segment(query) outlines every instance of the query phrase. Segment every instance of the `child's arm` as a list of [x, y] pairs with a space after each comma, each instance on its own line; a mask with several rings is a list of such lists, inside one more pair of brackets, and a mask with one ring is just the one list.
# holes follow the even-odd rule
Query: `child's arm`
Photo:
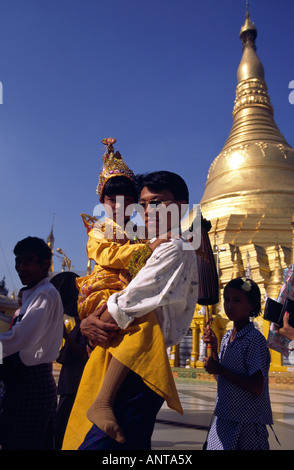
[[127, 243], [123, 244], [123, 245], [117, 242], [113, 242], [104, 238], [100, 239], [97, 239], [92, 232], [87, 233], [89, 237], [87, 247], [88, 258], [93, 260], [102, 267], [106, 267], [116, 269], [127, 269], [128, 264], [133, 252], [138, 250], [144, 246], [144, 244], [133, 244]]
[[224, 367], [220, 364], [219, 360], [211, 357], [205, 360], [205, 369], [209, 374], [220, 375], [222, 376], [237, 386], [256, 395], [261, 396], [263, 391], [264, 385], [264, 379], [261, 370], [259, 370], [250, 376], [243, 376], [230, 371]]
[[[127, 269], [131, 258], [134, 252], [139, 250], [146, 246], [146, 243], [134, 243], [131, 244], [127, 241], [122, 244], [117, 241], [111, 241], [105, 238], [97, 238], [97, 235], [93, 230], [88, 233], [89, 238], [87, 245], [87, 249], [88, 257], [93, 260], [102, 267], [107, 267], [115, 269]], [[157, 239], [150, 243], [147, 244], [150, 249], [150, 255], [161, 243], [169, 241], [168, 239]]]
[[97, 264], [103, 267], [107, 267], [115, 269], [127, 269], [129, 261], [134, 251], [138, 250], [145, 245], [142, 243], [130, 244], [124, 236], [124, 232], [119, 228], [107, 222], [103, 223], [96, 218], [85, 214], [81, 214], [82, 219], [88, 235], [87, 250], [88, 258], [93, 260]]

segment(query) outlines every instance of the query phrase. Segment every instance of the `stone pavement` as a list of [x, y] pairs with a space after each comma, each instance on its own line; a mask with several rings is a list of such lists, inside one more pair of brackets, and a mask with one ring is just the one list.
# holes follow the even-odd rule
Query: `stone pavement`
[[[171, 410], [164, 404], [158, 415], [152, 441], [152, 450], [166, 450], [170, 452], [182, 450], [201, 450], [206, 438], [212, 415], [214, 408], [216, 392], [216, 386], [215, 382], [208, 382], [194, 381], [194, 383], [176, 382], [184, 412], [183, 416]], [[290, 390], [275, 389], [271, 388], [270, 392], [274, 421], [274, 430], [281, 444], [279, 445], [271, 429], [269, 427], [269, 437], [271, 450], [294, 450], [294, 389]]]
[[[152, 450], [166, 450], [170, 452], [184, 450], [201, 450], [206, 438], [214, 408], [216, 393], [216, 382], [211, 376], [207, 375], [209, 381], [205, 380], [202, 374], [197, 373], [197, 370], [189, 371], [183, 369], [181, 372], [183, 377], [186, 376], [186, 379], [176, 379], [176, 384], [179, 394], [184, 412], [183, 416], [176, 412], [169, 409], [165, 403], [158, 414], [152, 440]], [[274, 421], [273, 428], [281, 444], [279, 445], [271, 429], [269, 427], [269, 438], [271, 450], [294, 450], [294, 375], [293, 374], [278, 374], [275, 380], [271, 377], [270, 395]], [[60, 368], [60, 364], [54, 364], [54, 374], [57, 383]], [[194, 377], [193, 381], [189, 379], [189, 374]], [[195, 374], [199, 376], [199, 380], [194, 376]]]

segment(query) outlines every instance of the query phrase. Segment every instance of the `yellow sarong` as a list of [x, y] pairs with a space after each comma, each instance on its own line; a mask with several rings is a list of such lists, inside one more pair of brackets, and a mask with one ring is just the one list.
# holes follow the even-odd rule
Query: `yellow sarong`
[[[168, 406], [182, 414], [183, 413], [166, 351], [166, 347], [161, 329], [155, 313], [152, 312], [142, 317], [134, 320], [126, 330], [121, 331], [117, 337], [106, 347], [97, 346], [92, 353], [85, 367], [76, 398], [69, 420], [64, 439], [63, 450], [74, 450], [78, 448], [93, 424], [86, 417], [87, 412], [97, 396], [112, 356], [140, 376], [149, 387], [166, 401]], [[93, 218], [83, 215], [83, 220], [89, 236], [87, 247], [88, 257], [96, 262], [92, 274], [85, 277], [77, 278], [76, 282], [79, 292], [78, 310], [81, 318], [91, 313], [108, 300], [109, 296], [113, 293], [122, 290], [128, 283], [126, 268], [134, 250], [138, 250], [144, 244], [130, 244], [130, 242], [120, 245], [105, 237], [105, 226], [97, 226], [93, 228]], [[108, 220], [106, 229], [113, 228]]]
[[117, 336], [108, 348], [96, 347], [92, 353], [85, 367], [74, 405], [69, 420], [63, 443], [63, 450], [77, 450], [83, 441], [92, 424], [87, 418], [86, 413], [97, 396], [102, 383], [112, 354], [118, 360], [139, 375], [150, 388], [166, 400], [168, 406], [182, 414], [183, 413], [167, 355], [166, 348], [160, 325], [155, 314], [152, 312], [135, 320], [128, 328]]

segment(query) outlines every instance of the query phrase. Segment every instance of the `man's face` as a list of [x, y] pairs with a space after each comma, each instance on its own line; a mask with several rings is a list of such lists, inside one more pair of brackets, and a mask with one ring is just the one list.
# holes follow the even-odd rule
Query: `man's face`
[[40, 262], [38, 257], [34, 252], [28, 251], [20, 255], [17, 255], [15, 259], [15, 268], [23, 285], [30, 287], [32, 287], [42, 280], [47, 274], [50, 263], [50, 260], [45, 260]]
[[[148, 238], [158, 237], [162, 234], [164, 239], [166, 234], [173, 228], [179, 229], [180, 211], [180, 204], [185, 202], [183, 201], [176, 201], [173, 194], [169, 190], [155, 191], [152, 190], [147, 187], [143, 187], [140, 196], [140, 203], [144, 208], [144, 215], [145, 225], [148, 232]], [[165, 209], [171, 204], [173, 205], [173, 211], [171, 212]]]

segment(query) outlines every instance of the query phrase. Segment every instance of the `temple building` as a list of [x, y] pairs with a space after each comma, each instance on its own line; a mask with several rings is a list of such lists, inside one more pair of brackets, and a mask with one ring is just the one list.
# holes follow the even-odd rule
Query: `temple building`
[[[226, 330], [233, 326], [226, 319], [223, 309], [223, 288], [234, 277], [246, 275], [255, 281], [260, 287], [263, 308], [267, 297], [276, 298], [283, 282], [283, 269], [294, 263], [293, 228], [292, 222], [294, 214], [294, 150], [287, 142], [276, 125], [273, 114], [273, 107], [268, 93], [263, 66], [256, 52], [257, 29], [251, 20], [247, 3], [246, 20], [240, 31], [240, 37], [243, 48], [242, 58], [237, 71], [236, 97], [233, 109], [233, 122], [231, 130], [222, 150], [212, 163], [209, 169], [204, 193], [201, 202], [202, 215], [211, 222], [212, 226], [209, 235], [216, 258], [217, 268], [219, 273], [220, 303], [210, 308], [216, 321], [217, 336], [221, 338]], [[203, 319], [197, 307], [193, 322], [191, 326], [193, 334], [191, 361], [191, 367], [201, 366], [201, 344], [199, 340]], [[289, 362], [277, 352], [271, 350], [271, 371], [290, 371]], [[256, 325], [267, 337], [269, 325], [260, 315], [255, 321]]]

